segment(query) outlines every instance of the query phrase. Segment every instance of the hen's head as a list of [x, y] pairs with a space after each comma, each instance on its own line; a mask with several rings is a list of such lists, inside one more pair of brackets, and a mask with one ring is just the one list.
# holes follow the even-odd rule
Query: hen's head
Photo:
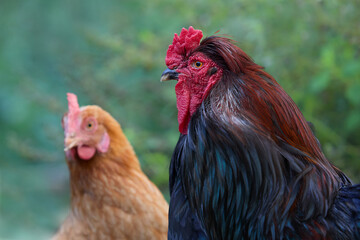
[[191, 26], [187, 31], [184, 27], [179, 35], [175, 34], [172, 45], [169, 46], [165, 61], [168, 68], [163, 73], [161, 77], [161, 81], [174, 80], [178, 81], [175, 88], [177, 99], [179, 130], [182, 134], [187, 134], [188, 125], [191, 117], [206, 97], [212, 88], [218, 81], [222, 79], [223, 75], [231, 72], [237, 74], [244, 73], [252, 68], [250, 66], [255, 65], [250, 58], [238, 47], [230, 39], [216, 36], [207, 37], [201, 41], [203, 35], [200, 30], [196, 30]]
[[77, 159], [82, 160], [90, 160], [98, 153], [105, 153], [109, 150], [110, 138], [104, 123], [104, 110], [97, 106], [88, 106], [80, 108], [75, 94], [69, 93], [67, 94], [68, 102], [68, 113], [66, 113], [62, 119], [62, 125], [64, 130], [65, 138], [64, 143], [67, 160], [73, 160]]

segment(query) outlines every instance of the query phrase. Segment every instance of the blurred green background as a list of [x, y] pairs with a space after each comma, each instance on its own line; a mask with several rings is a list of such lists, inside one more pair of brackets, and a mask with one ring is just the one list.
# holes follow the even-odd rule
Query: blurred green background
[[178, 138], [176, 101], [174, 93], [175, 82], [161, 84], [158, 79], [165, 68], [164, 60], [167, 48], [172, 41], [173, 34], [190, 25], [203, 30], [205, 35], [211, 35], [219, 30], [223, 34], [231, 35], [253, 59], [275, 77], [300, 107], [308, 121], [313, 123], [327, 157], [349, 175], [356, 182], [360, 181], [360, 10], [360, 0], [339, 1], [279, 1], [253, 1], [179, 0], [175, 1], [155, 0], [140, 1], [136, 0], [107, 1], [37, 0], [28, 1], [2, 0], [0, 4], [0, 214], [0, 239], [48, 239], [55, 231], [66, 215], [69, 207], [69, 190], [68, 173], [63, 151], [63, 135], [60, 120], [67, 107], [66, 92], [72, 92], [78, 95], [80, 105], [98, 104], [111, 113], [120, 123], [138, 155], [144, 171], [160, 188], [168, 198], [168, 167], [171, 154]]

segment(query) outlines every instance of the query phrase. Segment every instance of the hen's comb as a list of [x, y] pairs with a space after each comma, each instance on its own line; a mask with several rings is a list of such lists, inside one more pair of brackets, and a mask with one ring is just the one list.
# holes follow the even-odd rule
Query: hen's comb
[[171, 69], [178, 65], [180, 61], [182, 61], [185, 56], [195, 48], [198, 47], [203, 36], [202, 31], [200, 30], [195, 30], [191, 25], [188, 30], [184, 28], [182, 30], [180, 34], [180, 37], [179, 35], [175, 33], [172, 45], [170, 45], [167, 51], [167, 53], [165, 61], [167, 66]]
[[77, 119], [80, 112], [80, 110], [77, 97], [75, 94], [71, 93], [67, 93], [68, 107], [68, 113], [67, 120], [68, 124], [67, 128], [69, 133], [75, 132], [76, 131], [77, 123]]

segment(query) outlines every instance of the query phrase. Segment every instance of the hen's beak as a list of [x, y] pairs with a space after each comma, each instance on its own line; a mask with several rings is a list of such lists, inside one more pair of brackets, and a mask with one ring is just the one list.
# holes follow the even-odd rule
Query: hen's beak
[[178, 77], [179, 73], [174, 70], [171, 70], [168, 68], [162, 73], [160, 81], [162, 82], [170, 80], [178, 80]]
[[76, 146], [80, 143], [80, 139], [72, 136], [68, 136], [70, 137], [66, 137], [65, 140], [65, 146], [64, 150], [65, 152]]

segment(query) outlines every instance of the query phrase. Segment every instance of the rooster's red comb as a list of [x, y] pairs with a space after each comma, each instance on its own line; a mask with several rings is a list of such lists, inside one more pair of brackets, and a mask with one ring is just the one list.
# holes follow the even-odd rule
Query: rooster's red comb
[[190, 52], [199, 45], [203, 35], [201, 30], [197, 30], [190, 26], [188, 30], [184, 28], [182, 30], [180, 34], [180, 37], [179, 35], [175, 33], [172, 45], [170, 45], [167, 51], [167, 53], [165, 61], [167, 66], [171, 69], [178, 65], [181, 60]]
[[68, 124], [67, 129], [69, 133], [74, 132], [75, 132], [77, 125], [77, 119], [80, 112], [80, 110], [77, 97], [75, 94], [71, 93], [67, 93], [68, 107], [68, 116], [67, 114], [68, 121], [67, 119]]

